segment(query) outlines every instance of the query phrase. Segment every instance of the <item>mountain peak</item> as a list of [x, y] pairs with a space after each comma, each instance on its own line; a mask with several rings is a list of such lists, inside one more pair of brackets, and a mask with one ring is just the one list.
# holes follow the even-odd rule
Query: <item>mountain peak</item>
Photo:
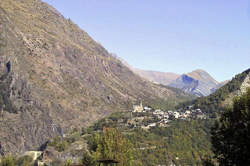
[[197, 69], [192, 71], [193, 72], [202, 72], [207, 73], [205, 70], [201, 69]]
[[206, 82], [208, 81], [213, 84], [218, 84], [218, 80], [217, 82], [209, 73], [204, 70], [200, 69], [197, 69], [189, 73], [186, 74], [193, 78], [201, 81]]
[[205, 71], [201, 69], [197, 69], [189, 73], [181, 75], [181, 76], [169, 85], [169, 86], [181, 89], [186, 92], [188, 92], [197, 96], [206, 96], [210, 94], [215, 91], [218, 87], [218, 82]]

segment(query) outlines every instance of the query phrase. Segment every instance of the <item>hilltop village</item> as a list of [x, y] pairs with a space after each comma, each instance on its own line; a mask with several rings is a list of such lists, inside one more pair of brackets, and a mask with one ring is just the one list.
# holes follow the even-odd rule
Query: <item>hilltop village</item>
[[191, 105], [185, 109], [180, 109], [175, 111], [171, 110], [168, 110], [164, 111], [160, 109], [154, 109], [148, 106], [143, 106], [142, 102], [138, 105], [134, 105], [133, 108], [130, 113], [131, 114], [131, 118], [127, 121], [127, 125], [133, 128], [134, 127], [139, 127], [146, 130], [156, 126], [164, 127], [168, 127], [168, 123], [171, 121], [176, 120], [181, 120], [200, 119], [206, 119], [208, 116], [204, 113], [203, 113], [201, 109], [193, 109]]

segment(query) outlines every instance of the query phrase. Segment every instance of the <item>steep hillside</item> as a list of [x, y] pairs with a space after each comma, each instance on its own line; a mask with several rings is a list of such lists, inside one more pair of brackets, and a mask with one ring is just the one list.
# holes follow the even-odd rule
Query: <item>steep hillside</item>
[[200, 108], [204, 111], [208, 112], [209, 113], [214, 113], [223, 110], [227, 107], [230, 107], [232, 103], [234, 97], [238, 96], [246, 92], [246, 89], [250, 87], [250, 69], [249, 69], [237, 75], [230, 81], [214, 93], [206, 97], [204, 97], [198, 98], [190, 102], [183, 103], [178, 107], [186, 107], [191, 105], [195, 108]]
[[172, 87], [181, 89], [186, 92], [189, 93], [193, 94], [197, 96], [206, 96], [210, 94], [215, 91], [218, 87], [219, 83], [206, 72], [207, 71], [201, 70], [195, 70], [190, 73], [182, 75], [170, 84], [168, 85]]
[[0, 95], [0, 154], [5, 154], [9, 152], [22, 152], [26, 150], [33, 150], [37, 148], [50, 138], [59, 134], [63, 135], [66, 130], [77, 127], [79, 128], [84, 127], [105, 116], [115, 111], [122, 111], [127, 110], [132, 103], [140, 100], [153, 102], [159, 100], [169, 101], [169, 99], [177, 101], [180, 96], [184, 101], [188, 95], [182, 93], [178, 93], [170, 89], [156, 85], [144, 80], [137, 76], [121, 63], [115, 59], [100, 45], [90, 38], [88, 34], [82, 30], [69, 19], [65, 19], [62, 15], [53, 8], [39, 0], [0, 0]]

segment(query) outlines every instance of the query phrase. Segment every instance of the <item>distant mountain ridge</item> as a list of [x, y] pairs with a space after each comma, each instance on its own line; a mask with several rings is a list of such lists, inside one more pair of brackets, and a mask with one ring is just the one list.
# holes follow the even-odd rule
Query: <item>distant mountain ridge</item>
[[201, 69], [198, 69], [193, 71], [189, 73], [180, 75], [175, 73], [169, 72], [149, 71], [135, 68], [128, 64], [126, 61], [114, 54], [113, 55], [114, 57], [119, 60], [125, 65], [130, 68], [133, 72], [143, 78], [155, 83], [164, 85], [180, 89], [187, 93], [200, 97], [202, 96], [206, 96], [214, 92], [226, 83], [227, 82], [220, 82], [222, 83], [217, 82], [214, 78], [205, 71]]
[[150, 71], [138, 69], [136, 68], [135, 68], [131, 70], [143, 78], [149, 79], [148, 80], [158, 84], [168, 85], [170, 84], [180, 76], [180, 75], [175, 73], [169, 72]]

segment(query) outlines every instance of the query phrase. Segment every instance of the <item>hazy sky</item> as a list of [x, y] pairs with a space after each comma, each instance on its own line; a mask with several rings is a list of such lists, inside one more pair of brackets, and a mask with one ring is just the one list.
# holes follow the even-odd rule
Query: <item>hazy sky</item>
[[179, 73], [185, 73], [199, 68], [207, 71], [216, 79], [220, 81], [232, 78], [234, 75], [243, 71], [250, 67], [250, 0], [44, 0], [61, 12], [66, 18], [70, 18], [91, 36], [95, 40], [100, 43], [110, 52], [116, 54], [128, 62], [132, 66], [143, 69]]

